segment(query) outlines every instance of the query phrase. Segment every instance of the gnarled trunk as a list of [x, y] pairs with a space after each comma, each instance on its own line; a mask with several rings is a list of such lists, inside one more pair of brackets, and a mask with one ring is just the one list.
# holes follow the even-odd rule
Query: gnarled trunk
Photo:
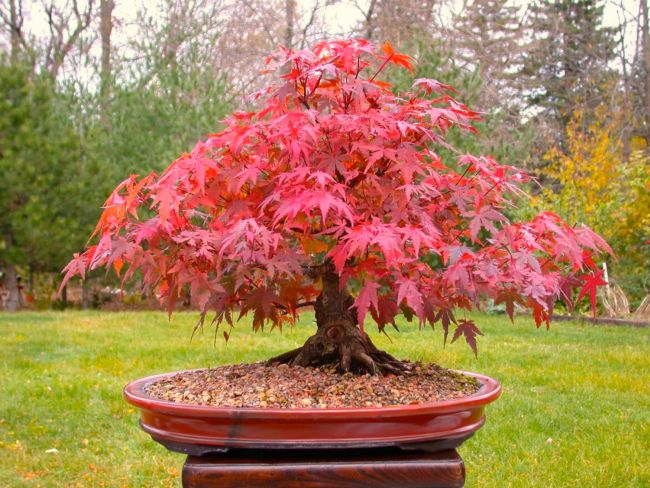
[[314, 305], [317, 327], [317, 332], [305, 342], [303, 346], [268, 360], [272, 364], [284, 363], [301, 366], [311, 366], [336, 365], [341, 372], [369, 373], [374, 375], [389, 373], [399, 374], [408, 371], [408, 365], [396, 359], [389, 354], [376, 348], [368, 336], [361, 332], [357, 322], [355, 310], [353, 307], [354, 299], [345, 289], [341, 290], [339, 280], [331, 265], [323, 266], [319, 274], [322, 281], [322, 291]]

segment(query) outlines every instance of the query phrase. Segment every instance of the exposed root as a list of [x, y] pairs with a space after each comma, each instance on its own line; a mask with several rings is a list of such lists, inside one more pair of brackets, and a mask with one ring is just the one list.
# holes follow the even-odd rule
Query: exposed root
[[286, 352], [269, 360], [268, 364], [286, 364], [306, 367], [335, 366], [340, 373], [352, 372], [359, 374], [368, 373], [372, 375], [405, 374], [410, 371], [410, 365], [397, 359], [385, 352], [376, 348], [368, 336], [363, 336], [358, 328], [351, 324], [335, 323], [319, 329], [315, 335], [309, 338], [302, 347]]
[[272, 358], [267, 361], [268, 364], [291, 364], [295, 358], [301, 351], [302, 347], [297, 348], [281, 354]]

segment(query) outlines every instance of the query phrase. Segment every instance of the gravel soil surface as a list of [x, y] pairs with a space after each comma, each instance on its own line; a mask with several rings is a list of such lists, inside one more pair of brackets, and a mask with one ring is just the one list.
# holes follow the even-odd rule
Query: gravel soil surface
[[463, 397], [476, 392], [481, 386], [475, 379], [431, 364], [412, 363], [412, 373], [401, 375], [373, 376], [367, 375], [339, 374], [333, 369], [290, 366], [284, 365], [270, 366], [261, 363], [231, 365], [210, 369], [185, 372], [154, 382], [145, 388], [146, 393], [155, 398], [181, 403], [221, 407], [262, 408], [328, 408], [351, 407], [382, 407], [426, 403]]

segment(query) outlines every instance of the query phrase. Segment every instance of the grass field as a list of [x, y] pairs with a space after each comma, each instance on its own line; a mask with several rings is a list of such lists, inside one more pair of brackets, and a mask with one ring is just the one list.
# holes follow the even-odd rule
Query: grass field
[[[175, 314], [170, 323], [163, 313], [47, 312], [43, 313], [0, 314], [0, 486], [179, 486], [183, 456], [168, 452], [139, 430], [137, 413], [122, 399], [121, 389], [129, 380], [160, 372], [264, 359], [303, 342], [312, 329], [313, 316], [307, 315], [293, 331], [254, 334], [243, 324], [237, 327], [228, 344], [207, 334], [188, 340], [197, 315], [188, 313]], [[475, 316], [486, 336], [480, 339], [478, 360], [460, 342], [443, 348], [441, 333], [404, 326], [401, 334], [391, 334], [393, 342], [378, 336], [375, 342], [400, 357], [436, 362], [444, 366], [476, 371], [496, 377], [503, 385], [503, 396], [487, 409], [488, 423], [460, 449], [467, 468], [467, 487], [533, 486], [538, 487], [650, 487], [650, 329], [558, 323], [550, 331], [536, 330], [528, 318], [520, 318], [514, 326], [501, 316]]]

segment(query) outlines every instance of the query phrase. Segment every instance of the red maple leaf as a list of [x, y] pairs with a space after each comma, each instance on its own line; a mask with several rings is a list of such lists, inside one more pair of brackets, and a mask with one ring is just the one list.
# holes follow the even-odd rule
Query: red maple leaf
[[408, 307], [415, 312], [416, 316], [422, 320], [424, 317], [424, 313], [422, 296], [416, 284], [412, 281], [408, 279], [400, 279], [398, 282], [398, 289], [397, 304], [401, 305], [404, 300]]
[[370, 307], [373, 307], [376, 312], [378, 309], [378, 299], [377, 290], [381, 287], [378, 283], [370, 281], [364, 285], [356, 300], [354, 306], [356, 307], [358, 324], [363, 332], [363, 327], [364, 319]]
[[458, 324], [451, 309], [440, 309], [436, 315], [434, 319], [434, 323], [440, 321], [442, 325], [444, 333], [444, 343], [446, 344], [450, 326], [451, 323]]
[[573, 274], [569, 274], [562, 278], [560, 282], [559, 293], [560, 291], [560, 298], [571, 312], [574, 308], [573, 295], [575, 288], [579, 286], [583, 282]]
[[462, 336], [464, 336], [467, 343], [471, 348], [476, 357], [477, 355], [477, 350], [476, 335], [484, 335], [478, 328], [473, 321], [463, 319], [459, 321], [452, 338], [451, 343], [453, 343]]
[[388, 40], [382, 47], [382, 49], [387, 56], [387, 60], [394, 64], [401, 65], [410, 71], [412, 71], [412, 58], [407, 55], [395, 52]]
[[576, 303], [579, 303], [582, 298], [588, 294], [589, 294], [594, 319], [596, 317], [597, 307], [597, 287], [607, 285], [607, 282], [602, 279], [603, 270], [598, 271], [579, 277], [586, 282], [585, 283], [577, 298]]
[[512, 288], [508, 288], [500, 292], [495, 300], [494, 305], [505, 304], [507, 313], [510, 319], [514, 322], [514, 310], [515, 304], [518, 304], [524, 306], [525, 302], [520, 293], [516, 289]]
[[452, 86], [445, 84], [433, 79], [425, 78], [418, 78], [414, 80], [412, 87], [424, 87], [426, 93], [430, 94], [433, 92], [439, 93], [443, 93], [447, 91], [455, 93], [456, 91]]

